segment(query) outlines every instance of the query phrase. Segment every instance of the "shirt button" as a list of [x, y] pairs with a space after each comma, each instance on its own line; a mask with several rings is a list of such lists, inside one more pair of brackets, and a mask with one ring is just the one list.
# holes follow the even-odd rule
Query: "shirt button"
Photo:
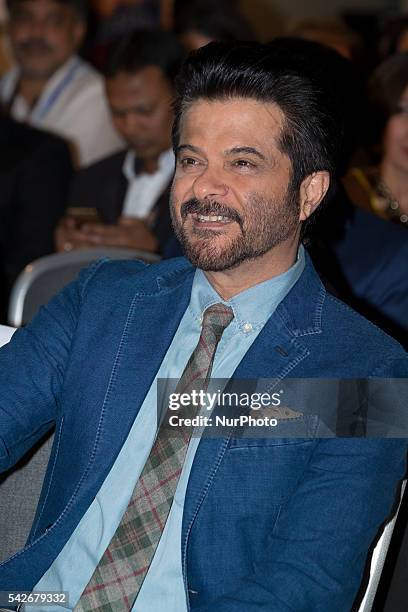
[[251, 323], [245, 323], [243, 327], [243, 329], [244, 333], [248, 333], [252, 331], [253, 327]]

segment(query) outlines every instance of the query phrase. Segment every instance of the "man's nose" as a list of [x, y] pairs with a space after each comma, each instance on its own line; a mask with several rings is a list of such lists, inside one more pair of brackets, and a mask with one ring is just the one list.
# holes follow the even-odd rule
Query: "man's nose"
[[127, 112], [122, 118], [121, 122], [123, 131], [124, 131], [125, 135], [132, 136], [138, 135], [143, 129], [142, 124], [143, 122], [137, 114], [132, 112]]
[[202, 200], [221, 196], [225, 196], [228, 194], [229, 188], [221, 172], [218, 172], [214, 169], [207, 167], [195, 180], [193, 184], [193, 192], [195, 197]]
[[36, 20], [32, 20], [30, 23], [29, 31], [30, 37], [31, 39], [42, 40], [44, 39], [46, 35], [47, 29], [46, 25], [43, 20], [37, 19]]

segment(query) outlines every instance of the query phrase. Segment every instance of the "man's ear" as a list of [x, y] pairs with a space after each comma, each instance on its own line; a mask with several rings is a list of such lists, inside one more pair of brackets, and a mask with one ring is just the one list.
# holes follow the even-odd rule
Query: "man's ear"
[[307, 176], [302, 182], [300, 189], [300, 213], [299, 220], [304, 221], [314, 212], [328, 191], [330, 183], [330, 174], [326, 171], [319, 171]]

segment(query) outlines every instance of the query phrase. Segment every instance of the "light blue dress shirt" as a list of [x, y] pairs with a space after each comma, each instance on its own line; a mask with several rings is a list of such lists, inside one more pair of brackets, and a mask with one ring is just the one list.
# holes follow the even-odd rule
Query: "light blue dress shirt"
[[[117, 528], [154, 442], [157, 428], [157, 385], [154, 381], [149, 390], [125, 442], [116, 460], [97, 495], [68, 541], [54, 562], [37, 584], [34, 591], [69, 591], [69, 608], [57, 607], [46, 607], [43, 612], [56, 612], [74, 608]], [[234, 319], [224, 332], [216, 351], [211, 378], [229, 379], [245, 354], [271, 315], [302, 274], [305, 264], [304, 250], [301, 245], [296, 263], [285, 273], [250, 288], [225, 303], [233, 309]], [[185, 587], [182, 572], [181, 549], [181, 533], [184, 501], [193, 459], [199, 443], [199, 437], [192, 437], [169, 516], [157, 549], [133, 609], [139, 612], [162, 612], [164, 605], [167, 612], [182, 612], [187, 610]], [[208, 281], [204, 273], [199, 270], [195, 273], [189, 305], [183, 316], [177, 331], [155, 378], [170, 379], [179, 379], [191, 354], [199, 340], [203, 312], [211, 305], [223, 301]], [[42, 610], [42, 606], [30, 606], [30, 610]]]

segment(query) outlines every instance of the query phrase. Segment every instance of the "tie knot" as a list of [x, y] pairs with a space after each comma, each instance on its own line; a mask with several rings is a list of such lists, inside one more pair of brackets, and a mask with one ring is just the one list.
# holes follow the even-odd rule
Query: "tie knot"
[[218, 303], [206, 309], [203, 315], [203, 320], [202, 329], [211, 330], [217, 337], [221, 336], [226, 327], [228, 326], [234, 317], [233, 309], [221, 303]]

